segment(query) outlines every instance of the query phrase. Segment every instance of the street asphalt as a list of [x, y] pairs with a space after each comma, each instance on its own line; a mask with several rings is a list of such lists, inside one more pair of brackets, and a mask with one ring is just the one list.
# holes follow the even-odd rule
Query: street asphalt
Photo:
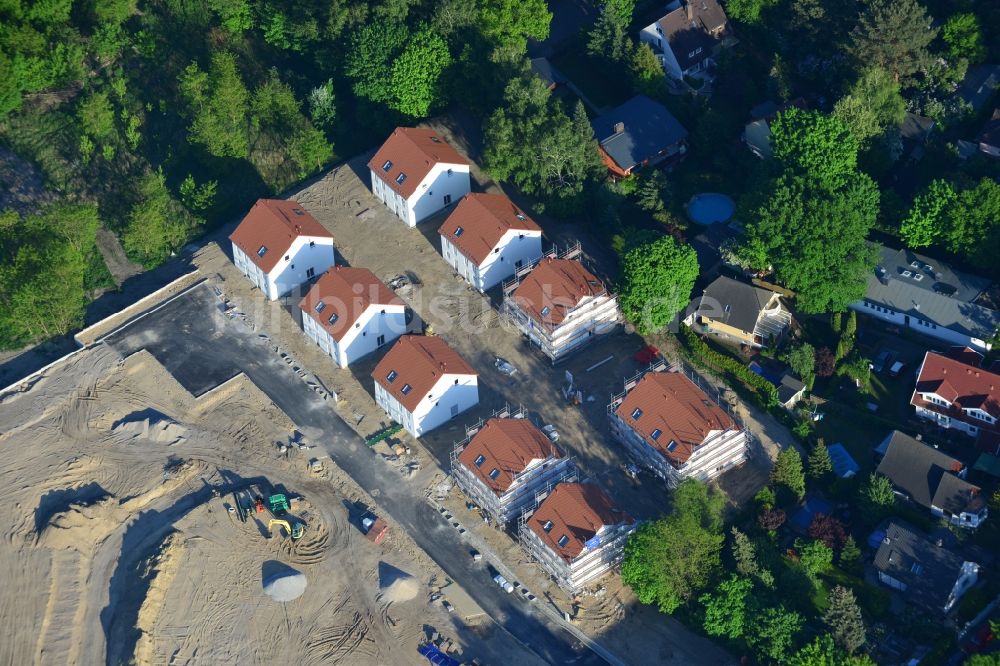
[[189, 391], [197, 396], [242, 372], [279, 406], [311, 441], [325, 450], [336, 464], [377, 501], [378, 510], [387, 515], [397, 527], [405, 530], [415, 542], [497, 622], [544, 661], [554, 664], [603, 664], [603, 660], [517, 595], [506, 594], [493, 583], [483, 563], [475, 563], [460, 535], [415, 489], [402, 482], [398, 472], [386, 466], [338, 416], [331, 403], [323, 400], [271, 349], [270, 342], [241, 322], [227, 319], [220, 310], [219, 301], [208, 286], [201, 285], [108, 337], [104, 341], [125, 356], [145, 348]]

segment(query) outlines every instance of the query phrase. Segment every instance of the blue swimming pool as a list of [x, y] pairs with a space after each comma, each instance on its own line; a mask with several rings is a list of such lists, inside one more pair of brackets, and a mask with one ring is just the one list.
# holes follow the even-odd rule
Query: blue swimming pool
[[691, 198], [686, 207], [688, 216], [693, 221], [698, 224], [705, 225], [728, 222], [732, 217], [735, 211], [735, 204], [731, 198], [725, 195], [717, 193], [701, 193]]

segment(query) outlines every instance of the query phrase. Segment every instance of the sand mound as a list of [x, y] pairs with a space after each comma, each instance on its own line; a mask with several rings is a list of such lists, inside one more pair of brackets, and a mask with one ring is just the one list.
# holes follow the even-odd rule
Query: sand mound
[[71, 549], [79, 550], [91, 547], [100, 541], [102, 537], [114, 530], [118, 523], [113, 510], [117, 506], [113, 497], [107, 497], [92, 503], [73, 503], [65, 510], [54, 513], [36, 534], [36, 545], [54, 550]]
[[132, 438], [142, 438], [158, 443], [170, 445], [184, 442], [186, 433], [186, 429], [168, 417], [151, 410], [128, 415], [113, 425], [112, 431], [116, 434], [128, 436]]
[[[295, 600], [303, 594], [307, 585], [307, 580], [304, 574], [290, 567], [276, 563], [265, 563], [265, 577], [263, 581], [264, 592], [275, 601], [284, 602]], [[267, 564], [273, 564], [271, 573], [267, 572]]]
[[380, 595], [384, 601], [392, 603], [399, 603], [411, 600], [416, 597], [420, 590], [420, 584], [413, 576], [381, 561], [379, 567]]

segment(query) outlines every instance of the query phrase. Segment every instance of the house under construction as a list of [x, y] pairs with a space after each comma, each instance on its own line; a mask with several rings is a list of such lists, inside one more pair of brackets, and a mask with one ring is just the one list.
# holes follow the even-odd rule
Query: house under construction
[[526, 418], [526, 411], [520, 407], [513, 411], [507, 408], [497, 412], [485, 422], [481, 421], [467, 429], [465, 439], [456, 446], [451, 455], [451, 466], [453, 478], [470, 500], [479, 506], [485, 517], [502, 526], [518, 518], [524, 509], [535, 507], [549, 489], [556, 484], [575, 477], [575, 468], [571, 459], [564, 456], [548, 436]]
[[575, 594], [621, 562], [627, 537], [637, 529], [637, 522], [613, 503], [600, 487], [592, 483], [560, 483], [534, 511], [526, 510], [519, 521], [519, 541], [525, 552], [545, 569], [560, 587]]

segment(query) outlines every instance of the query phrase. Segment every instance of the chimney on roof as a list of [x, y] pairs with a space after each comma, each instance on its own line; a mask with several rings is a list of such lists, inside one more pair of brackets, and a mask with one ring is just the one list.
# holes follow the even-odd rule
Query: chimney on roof
[[624, 131], [624, 122], [616, 122], [613, 129], [615, 134], [622, 134]]
[[687, 16], [688, 20], [693, 20], [694, 16], [694, 8], [693, 3], [694, 2], [690, 1], [686, 3], [686, 8]]

